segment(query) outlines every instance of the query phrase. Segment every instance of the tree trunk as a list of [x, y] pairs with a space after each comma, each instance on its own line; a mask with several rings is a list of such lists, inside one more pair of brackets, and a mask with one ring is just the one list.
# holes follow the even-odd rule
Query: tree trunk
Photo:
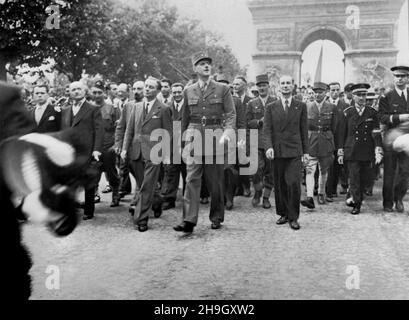
[[7, 79], [6, 64], [6, 60], [4, 55], [1, 51], [0, 53], [0, 80], [6, 81]]

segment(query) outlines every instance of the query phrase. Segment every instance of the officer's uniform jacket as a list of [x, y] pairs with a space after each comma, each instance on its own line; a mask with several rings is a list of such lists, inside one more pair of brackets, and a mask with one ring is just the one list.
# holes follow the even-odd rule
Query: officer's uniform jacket
[[385, 125], [387, 130], [397, 127], [400, 123], [399, 119], [399, 115], [404, 114], [409, 114], [409, 89], [407, 89], [407, 94], [408, 100], [406, 103], [398, 94], [396, 90], [393, 90], [389, 92], [384, 96], [381, 97], [379, 103], [379, 118], [381, 123]]
[[337, 127], [337, 117], [336, 106], [324, 100], [320, 109], [319, 105], [316, 101], [307, 103], [308, 123], [309, 151], [309, 155], [313, 157], [327, 157], [332, 155], [336, 148], [334, 134]]
[[375, 147], [380, 147], [382, 143], [380, 135], [378, 115], [376, 110], [371, 107], [366, 107], [361, 117], [355, 106], [351, 106], [344, 111], [345, 116], [343, 130], [344, 148], [344, 159], [347, 161], [373, 161], [375, 156]]
[[[195, 128], [201, 134], [202, 140], [202, 146], [201, 150], [194, 149], [194, 156], [206, 156], [205, 147], [205, 129], [210, 129], [214, 130], [219, 129], [223, 130], [223, 126], [227, 129], [235, 129], [236, 121], [236, 112], [232, 96], [230, 89], [227, 85], [210, 80], [205, 92], [202, 92], [198, 82], [186, 88], [184, 92], [185, 107], [182, 114], [182, 134], [187, 130], [187, 136], [191, 136]], [[213, 138], [213, 155], [219, 155], [224, 154], [224, 148], [215, 148], [219, 141]]]
[[[265, 104], [264, 106], [262, 100], [259, 96], [249, 101], [247, 105], [246, 115], [247, 127], [249, 129], [258, 129], [258, 149], [264, 149], [263, 136], [262, 138], [263, 125], [263, 121], [258, 120], [264, 119], [265, 109]], [[266, 105], [267, 105], [277, 100], [269, 95], [266, 101]]]

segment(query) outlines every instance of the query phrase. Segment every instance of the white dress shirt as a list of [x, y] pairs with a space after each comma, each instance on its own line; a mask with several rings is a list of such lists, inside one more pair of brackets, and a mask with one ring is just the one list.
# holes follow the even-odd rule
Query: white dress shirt
[[395, 88], [395, 89], [399, 96], [402, 96], [402, 92], [404, 94], [406, 101], [408, 101], [407, 90], [408, 89], [402, 90], [401, 90], [397, 88]]
[[85, 98], [80, 101], [81, 102], [76, 103], [74, 102], [72, 109], [73, 115], [76, 116], [82, 106], [85, 101]]
[[286, 98], [282, 96], [281, 95], [281, 100], [283, 107], [284, 111], [286, 111], [285, 108], [285, 101], [288, 101], [288, 108], [290, 108], [292, 101], [292, 96], [288, 98]]
[[184, 101], [183, 98], [178, 104], [175, 100], [174, 102], [175, 110], [176, 108], [177, 112], [181, 112], [180, 111], [183, 105]]
[[45, 104], [41, 105], [36, 105], [35, 114], [35, 120], [37, 124], [39, 124], [48, 105], [47, 101]]

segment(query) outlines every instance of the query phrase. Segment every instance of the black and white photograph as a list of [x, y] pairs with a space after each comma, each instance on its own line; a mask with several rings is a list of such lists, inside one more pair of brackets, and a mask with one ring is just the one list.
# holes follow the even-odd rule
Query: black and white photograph
[[2, 258], [5, 271], [2, 285], [7, 301], [76, 300], [133, 301], [141, 319], [174, 319], [262, 317], [256, 302], [284, 300], [408, 300], [409, 292], [409, 0], [0, 0], [0, 204], [5, 247]]

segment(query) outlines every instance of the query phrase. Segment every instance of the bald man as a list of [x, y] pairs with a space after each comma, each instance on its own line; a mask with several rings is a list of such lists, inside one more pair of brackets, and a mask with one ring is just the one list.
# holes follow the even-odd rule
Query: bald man
[[[83, 141], [86, 148], [85, 152], [89, 158], [89, 164], [93, 161], [99, 162], [101, 154], [104, 132], [101, 113], [99, 108], [87, 102], [85, 98], [87, 90], [86, 86], [80, 82], [72, 82], [69, 87], [71, 98], [74, 103], [62, 111], [61, 118], [61, 130], [75, 127], [76, 136]], [[95, 206], [94, 202], [95, 188], [96, 182], [91, 182], [85, 186], [85, 206], [83, 219], [88, 220], [94, 217]]]

